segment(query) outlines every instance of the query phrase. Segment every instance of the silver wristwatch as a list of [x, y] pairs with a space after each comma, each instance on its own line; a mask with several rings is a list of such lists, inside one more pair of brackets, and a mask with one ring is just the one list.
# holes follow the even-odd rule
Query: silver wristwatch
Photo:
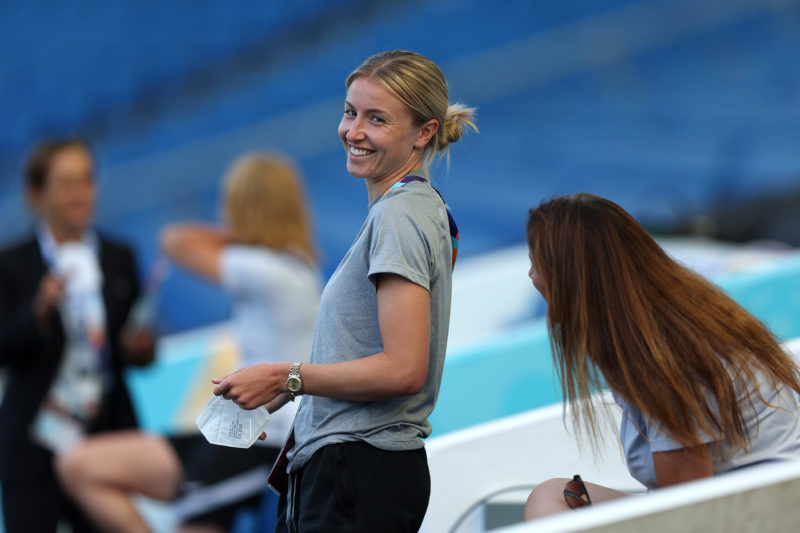
[[302, 380], [300, 374], [300, 368], [303, 363], [296, 362], [291, 365], [287, 381], [287, 387], [292, 401], [294, 401], [296, 396], [302, 395]]

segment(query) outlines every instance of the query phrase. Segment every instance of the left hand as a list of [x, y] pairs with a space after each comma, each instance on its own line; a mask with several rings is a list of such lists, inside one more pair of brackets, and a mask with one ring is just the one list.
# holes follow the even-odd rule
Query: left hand
[[154, 360], [155, 354], [155, 337], [152, 331], [146, 328], [135, 328], [127, 326], [120, 331], [120, 340], [122, 351], [127, 362], [136, 366], [144, 366], [149, 364]]
[[286, 392], [286, 380], [289, 375], [290, 363], [279, 363], [273, 364], [263, 363], [242, 368], [222, 378], [215, 378], [211, 381], [216, 385], [213, 391], [215, 395], [220, 395], [226, 399], [231, 399], [241, 407], [250, 410], [265, 405], [282, 393]]

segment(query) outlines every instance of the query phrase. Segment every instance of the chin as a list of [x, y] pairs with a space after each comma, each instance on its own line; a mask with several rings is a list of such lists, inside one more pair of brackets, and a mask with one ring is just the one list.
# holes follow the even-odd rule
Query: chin
[[360, 168], [356, 165], [352, 165], [348, 162], [347, 166], [347, 170], [350, 175], [354, 177], [360, 178], [364, 178], [368, 177], [364, 169]]
[[88, 229], [92, 225], [92, 220], [91, 216], [87, 217], [84, 217], [72, 219], [68, 223], [73, 229], [78, 232], [82, 232]]

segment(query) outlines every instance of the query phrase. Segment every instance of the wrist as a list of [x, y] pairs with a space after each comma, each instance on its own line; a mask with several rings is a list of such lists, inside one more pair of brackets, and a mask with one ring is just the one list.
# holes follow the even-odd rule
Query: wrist
[[31, 306], [31, 310], [35, 320], [38, 324], [43, 326], [47, 325], [48, 320], [50, 313], [51, 308], [47, 304], [42, 302], [38, 297], [32, 302]]
[[292, 362], [280, 362], [272, 365], [275, 371], [275, 379], [277, 379], [278, 383], [279, 394], [284, 394], [288, 395], [289, 391], [287, 383], [288, 377], [291, 367]]
[[301, 369], [302, 363], [298, 362], [292, 362], [290, 365], [287, 375], [286, 387], [292, 401], [298, 396], [303, 395], [303, 383], [301, 373]]

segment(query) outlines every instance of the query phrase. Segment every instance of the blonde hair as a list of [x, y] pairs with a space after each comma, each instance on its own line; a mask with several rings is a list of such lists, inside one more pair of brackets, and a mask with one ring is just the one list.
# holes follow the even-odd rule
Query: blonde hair
[[311, 263], [316, 262], [316, 253], [313, 242], [303, 186], [298, 171], [288, 160], [275, 155], [249, 154], [236, 160], [227, 172], [224, 182], [224, 214], [234, 241], [245, 244], [265, 246], [280, 251], [292, 253]]
[[420, 126], [433, 118], [438, 121], [439, 127], [431, 141], [424, 147], [423, 160], [423, 170], [426, 174], [437, 154], [445, 154], [449, 160], [449, 144], [458, 141], [464, 133], [466, 126], [478, 132], [475, 122], [475, 109], [459, 103], [449, 104], [447, 83], [441, 70], [435, 63], [426, 57], [413, 52], [402, 50], [396, 50], [376, 54], [368, 58], [348, 76], [346, 83], [348, 90], [355, 78], [366, 77], [375, 80], [390, 93], [406, 105], [412, 112], [416, 125]]

